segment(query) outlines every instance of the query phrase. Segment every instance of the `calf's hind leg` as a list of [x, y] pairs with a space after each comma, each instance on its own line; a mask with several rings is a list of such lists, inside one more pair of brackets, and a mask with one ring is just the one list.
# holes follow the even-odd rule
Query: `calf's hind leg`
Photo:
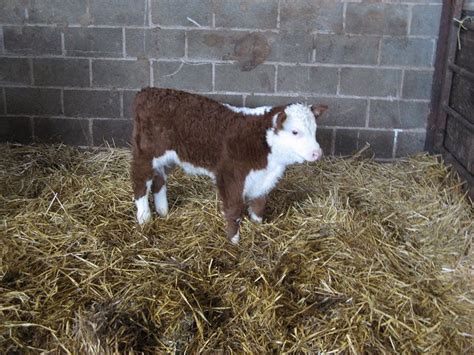
[[262, 223], [265, 209], [266, 200], [266, 196], [262, 196], [257, 198], [250, 201], [249, 203], [249, 207], [248, 209], [249, 215], [252, 221], [258, 223]]
[[154, 198], [155, 209], [158, 214], [162, 217], [166, 216], [168, 212], [167, 190], [166, 183], [166, 175], [163, 169], [159, 169], [163, 171], [155, 171], [154, 178], [153, 176], [152, 190]]
[[153, 171], [151, 163], [151, 159], [147, 159], [141, 156], [134, 156], [132, 163], [132, 171], [131, 171], [133, 186], [134, 197], [137, 210], [137, 219], [139, 224], [143, 224], [147, 222], [151, 219], [151, 213], [148, 201], [148, 194], [151, 188], [153, 175]]

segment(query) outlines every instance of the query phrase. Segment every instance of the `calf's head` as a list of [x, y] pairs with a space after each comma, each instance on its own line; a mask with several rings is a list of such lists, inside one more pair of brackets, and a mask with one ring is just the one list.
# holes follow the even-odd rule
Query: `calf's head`
[[316, 139], [316, 135], [317, 125], [316, 120], [329, 108], [325, 105], [311, 106], [300, 104], [292, 104], [285, 107], [273, 116], [273, 128], [267, 132], [267, 141], [273, 153], [279, 161], [285, 164], [301, 163], [305, 161], [313, 162], [321, 158], [324, 153]]

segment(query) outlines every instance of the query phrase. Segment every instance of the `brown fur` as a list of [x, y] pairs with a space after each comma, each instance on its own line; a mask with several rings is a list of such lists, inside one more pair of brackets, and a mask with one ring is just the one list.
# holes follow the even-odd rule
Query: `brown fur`
[[[152, 170], [152, 158], [161, 156], [168, 150], [175, 150], [182, 161], [207, 169], [215, 174], [218, 190], [223, 203], [223, 207], [227, 222], [227, 233], [230, 238], [237, 233], [240, 219], [244, 211], [245, 202], [242, 197], [245, 178], [252, 169], [264, 169], [267, 164], [267, 157], [270, 151], [266, 141], [266, 131], [272, 127], [272, 119], [275, 114], [279, 114], [276, 129], [281, 129], [286, 116], [283, 111], [285, 107], [276, 107], [264, 116], [253, 116], [236, 113], [217, 102], [199, 95], [169, 89], [145, 88], [137, 94], [134, 102], [135, 122], [134, 120], [132, 176], [134, 193], [136, 200], [146, 194], [146, 181], [153, 180], [152, 191], [159, 192], [165, 181], [163, 177]], [[255, 213], [263, 213], [262, 203], [256, 203]]]

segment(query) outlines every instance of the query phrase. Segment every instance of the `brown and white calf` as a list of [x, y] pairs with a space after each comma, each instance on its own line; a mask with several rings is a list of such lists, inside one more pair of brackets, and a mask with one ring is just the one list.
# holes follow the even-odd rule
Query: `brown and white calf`
[[169, 211], [166, 193], [166, 178], [171, 169], [178, 164], [188, 174], [207, 175], [216, 183], [227, 223], [227, 234], [233, 243], [239, 243], [239, 225], [247, 203], [252, 221], [261, 222], [267, 194], [273, 189], [289, 164], [318, 160], [323, 153], [316, 139], [316, 119], [327, 110], [327, 105], [309, 106], [300, 103], [274, 107], [261, 107], [256, 109], [238, 108], [228, 105], [224, 105], [203, 96], [170, 89], [146, 88], [137, 94], [134, 101], [134, 122], [132, 175], [138, 222], [142, 224], [150, 220], [151, 214], [148, 202], [148, 192], [153, 191], [156, 211], [162, 217]]

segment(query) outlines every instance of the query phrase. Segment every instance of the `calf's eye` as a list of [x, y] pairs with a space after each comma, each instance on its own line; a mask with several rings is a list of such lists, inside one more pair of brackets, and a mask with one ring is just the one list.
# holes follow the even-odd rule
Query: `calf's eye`
[[293, 130], [292, 133], [294, 135], [298, 135], [298, 131], [297, 130]]

